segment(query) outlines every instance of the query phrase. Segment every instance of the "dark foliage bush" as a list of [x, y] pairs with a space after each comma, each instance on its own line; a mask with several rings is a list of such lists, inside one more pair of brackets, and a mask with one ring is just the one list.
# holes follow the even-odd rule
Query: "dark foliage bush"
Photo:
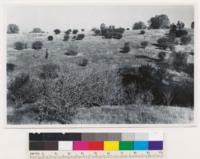
[[23, 42], [15, 42], [14, 46], [16, 50], [22, 50], [27, 49], [27, 44]]
[[114, 32], [118, 32], [117, 33], [123, 34], [125, 30], [124, 28], [120, 27], [121, 28], [116, 28], [112, 31]]
[[40, 84], [39, 86], [38, 81], [32, 80], [30, 78], [29, 74], [24, 73], [20, 73], [13, 81], [11, 81], [8, 87], [8, 98], [15, 102], [15, 103], [17, 107], [21, 107], [23, 104], [28, 103], [33, 103], [37, 100], [40, 95], [41, 89]]
[[160, 48], [165, 50], [166, 49], [171, 47], [172, 44], [173, 46], [173, 41], [170, 40], [172, 39], [165, 37], [163, 37], [157, 40], [158, 45], [156, 46], [160, 47]]
[[185, 65], [187, 65], [187, 57], [188, 57], [187, 53], [179, 52], [173, 52], [171, 55], [173, 59], [173, 67], [177, 70], [179, 71], [184, 69]]
[[130, 46], [129, 42], [127, 42], [125, 43], [123, 48], [121, 48], [120, 52], [123, 53], [128, 53], [130, 50]]
[[148, 22], [149, 24], [149, 28], [152, 29], [165, 29], [169, 28], [170, 24], [170, 21], [167, 15], [163, 14], [159, 15], [155, 15], [157, 16], [151, 18]]
[[78, 34], [76, 38], [76, 40], [80, 40], [84, 39], [85, 35], [83, 34]]
[[7, 67], [5, 68], [7, 68], [7, 72], [15, 71], [14, 70], [16, 65], [11, 63], [7, 63]]
[[78, 29], [74, 29], [72, 32], [73, 34], [77, 34], [78, 33]]
[[68, 34], [65, 34], [63, 40], [64, 41], [68, 41], [70, 37]]
[[82, 59], [80, 60], [79, 60], [78, 64], [79, 66], [83, 66], [83, 67], [88, 65], [88, 60], [86, 59]]
[[40, 41], [36, 41], [32, 43], [32, 49], [37, 50], [38, 50], [42, 49], [43, 45], [44, 44]]
[[183, 29], [184, 30], [176, 30], [176, 37], [179, 37], [188, 35], [188, 31]]
[[59, 29], [55, 29], [54, 32], [56, 34], [60, 34], [61, 32], [61, 30]]
[[145, 34], [145, 31], [143, 30], [141, 30], [139, 34]]
[[42, 29], [37, 27], [38, 28], [32, 28], [34, 29], [30, 32], [35, 33], [43, 33]]
[[186, 45], [190, 43], [191, 41], [192, 40], [190, 36], [182, 36], [181, 39], [181, 43], [184, 45]]
[[146, 29], [147, 27], [144, 22], [140, 21], [138, 22], [136, 22], [133, 27], [132, 29], [135, 30], [142, 29]]
[[73, 50], [67, 50], [69, 51], [65, 52], [65, 55], [70, 56], [75, 56], [79, 53], [77, 51]]
[[114, 39], [121, 39], [123, 37], [122, 33], [118, 32], [108, 32], [104, 34], [104, 38], [109, 39], [113, 38]]
[[101, 33], [102, 32], [98, 29], [95, 29], [94, 32], [96, 36], [100, 35]]
[[65, 34], [69, 34], [73, 31], [70, 29], [69, 28], [66, 32], [65, 30]]
[[167, 52], [160, 52], [158, 55], [159, 60], [162, 61], [165, 59], [166, 53]]
[[81, 29], [82, 32], [86, 31], [84, 30], [86, 29]]
[[41, 71], [42, 69], [42, 71], [39, 76], [41, 79], [54, 79], [58, 77], [58, 72], [59, 74], [60, 69], [59, 65], [51, 63], [50, 63], [43, 65]]
[[182, 21], [178, 21], [176, 25], [177, 26], [177, 30], [182, 30], [183, 29], [185, 25]]
[[7, 33], [10, 34], [14, 34], [19, 33], [19, 29], [18, 25], [14, 24], [9, 24], [7, 28]]
[[47, 37], [48, 41], [53, 41], [53, 36], [49, 36]]
[[141, 43], [141, 47], [145, 49], [148, 45], [148, 41], [142, 41]]
[[191, 24], [191, 28], [194, 29], [194, 20]]
[[126, 30], [130, 30], [130, 28], [126, 28]]

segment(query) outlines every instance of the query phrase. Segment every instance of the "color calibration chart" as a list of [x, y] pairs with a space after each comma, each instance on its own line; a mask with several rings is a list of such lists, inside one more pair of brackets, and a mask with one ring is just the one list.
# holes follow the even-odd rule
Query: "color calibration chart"
[[163, 134], [159, 132], [147, 133], [139, 132], [134, 133], [29, 133], [29, 159], [164, 159], [164, 145]]

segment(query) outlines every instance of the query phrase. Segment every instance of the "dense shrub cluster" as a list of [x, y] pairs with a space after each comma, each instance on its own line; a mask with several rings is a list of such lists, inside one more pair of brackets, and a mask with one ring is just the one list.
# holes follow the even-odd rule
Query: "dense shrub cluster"
[[186, 45], [190, 43], [191, 41], [192, 40], [190, 36], [182, 36], [181, 39], [181, 43], [184, 45]]
[[170, 21], [167, 15], [163, 14], [159, 15], [155, 15], [157, 16], [151, 18], [148, 22], [149, 24], [149, 28], [152, 29], [166, 29], [170, 27]]
[[44, 44], [40, 41], [36, 41], [32, 43], [32, 49], [37, 50], [38, 50], [42, 49], [43, 45]]
[[27, 49], [27, 44], [23, 42], [17, 41], [19, 42], [15, 42], [14, 44], [14, 48], [17, 50], [22, 50]]

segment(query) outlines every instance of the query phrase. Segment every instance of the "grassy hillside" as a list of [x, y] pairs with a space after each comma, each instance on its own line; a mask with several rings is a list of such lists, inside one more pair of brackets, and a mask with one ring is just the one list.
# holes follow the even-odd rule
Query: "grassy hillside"
[[[185, 107], [180, 107], [177, 105], [173, 104], [173, 99], [170, 105], [165, 106], [161, 104], [153, 104], [153, 98], [148, 91], [142, 92], [143, 98], [140, 94], [134, 95], [134, 101], [130, 105], [130, 102], [124, 104], [127, 100], [122, 99], [124, 91], [119, 73], [119, 69], [130, 68], [138, 68], [144, 65], [150, 65], [158, 69], [159, 59], [158, 55], [162, 50], [158, 48], [154, 45], [158, 39], [163, 37], [170, 31], [166, 30], [146, 30], [146, 34], [139, 34], [138, 29], [124, 32], [122, 39], [105, 39], [100, 36], [93, 36], [91, 32], [86, 32], [84, 40], [76, 41], [63, 41], [63, 34], [55, 35], [53, 41], [47, 41], [48, 34], [32, 34], [28, 33], [20, 34], [12, 34], [8, 35], [7, 44], [7, 64], [14, 64], [14, 69], [7, 72], [7, 82], [8, 88], [15, 82], [17, 77], [21, 78], [21, 73], [24, 73], [23, 77], [25, 81], [27, 80], [26, 84], [21, 88], [21, 92], [14, 93], [10, 95], [8, 89], [8, 122], [13, 123], [93, 123], [146, 123], [190, 123], [193, 119], [193, 112], [192, 105]], [[168, 67], [167, 72], [172, 80], [169, 84], [184, 85], [183, 82], [193, 82], [193, 78], [188, 74], [183, 71], [178, 71]], [[193, 31], [189, 30], [189, 34], [192, 38], [192, 41], [187, 45], [180, 45], [178, 44], [174, 47], [175, 51], [180, 50], [185, 50], [193, 61], [193, 55], [189, 55], [193, 50]], [[14, 43], [18, 41], [24, 41], [29, 49], [19, 50], [14, 49]], [[31, 43], [37, 40], [41, 41], [44, 47], [40, 50], [35, 50], [31, 49]], [[126, 54], [118, 52], [125, 42], [130, 42], [130, 52]], [[77, 52], [76, 56], [69, 56], [64, 53], [70, 50]], [[170, 59], [171, 50], [167, 49], [165, 50], [167, 60]], [[146, 48], [141, 47], [142, 41], [149, 41]], [[45, 54], [47, 48], [49, 55], [45, 60]], [[84, 67], [82, 63], [85, 59], [87, 63]], [[162, 82], [168, 82], [166, 78]], [[15, 84], [13, 87], [17, 87]]]

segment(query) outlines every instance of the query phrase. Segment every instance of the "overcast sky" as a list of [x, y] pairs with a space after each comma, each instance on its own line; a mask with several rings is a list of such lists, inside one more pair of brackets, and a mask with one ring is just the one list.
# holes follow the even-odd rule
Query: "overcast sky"
[[9, 24], [14, 23], [18, 25], [21, 31], [31, 31], [35, 27], [39, 27], [45, 31], [51, 31], [56, 28], [66, 30], [69, 28], [78, 28], [76, 29], [84, 28], [89, 29], [93, 27], [98, 27], [102, 23], [109, 25], [114, 25], [117, 27], [132, 27], [133, 23], [141, 20], [146, 23], [153, 16], [160, 14], [164, 14], [168, 15], [171, 23], [180, 20], [184, 22], [188, 27], [194, 19], [194, 10], [192, 6], [135, 6], [131, 5], [127, 6], [123, 5], [106, 5], [108, 6], [98, 5], [94, 6], [94, 5], [64, 6], [41, 6], [19, 5], [17, 6], [11, 6], [7, 7], [7, 23]]

